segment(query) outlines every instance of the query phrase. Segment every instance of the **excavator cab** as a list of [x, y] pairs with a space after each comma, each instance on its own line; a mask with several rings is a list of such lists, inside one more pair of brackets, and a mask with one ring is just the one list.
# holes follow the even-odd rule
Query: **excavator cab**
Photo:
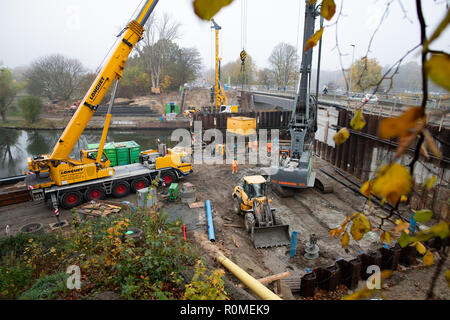
[[234, 213], [244, 215], [244, 224], [246, 229], [251, 235], [252, 242], [256, 248], [263, 248], [290, 245], [289, 225], [284, 224], [274, 208], [270, 208], [270, 201], [267, 196], [267, 180], [259, 174], [254, 176], [247, 176], [243, 178], [242, 186], [236, 186], [232, 194], [234, 201]]

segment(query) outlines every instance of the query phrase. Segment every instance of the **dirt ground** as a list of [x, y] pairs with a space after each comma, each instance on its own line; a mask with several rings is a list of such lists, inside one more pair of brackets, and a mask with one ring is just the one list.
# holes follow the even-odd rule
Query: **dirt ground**
[[[239, 165], [238, 174], [232, 174], [231, 165], [194, 165], [194, 172], [180, 182], [191, 182], [197, 189], [197, 201], [210, 200], [212, 204], [216, 241], [212, 243], [208, 241], [207, 235], [205, 210], [192, 210], [185, 206], [186, 216], [194, 214], [199, 221], [196, 226], [187, 224], [187, 238], [203, 247], [206, 259], [210, 262], [212, 268], [223, 268], [220, 264], [210, 257], [211, 249], [218, 249], [234, 262], [255, 278], [260, 278], [287, 271], [292, 274], [287, 280], [298, 281], [309, 270], [332, 265], [338, 258], [349, 259], [356, 257], [360, 252], [380, 248], [379, 235], [370, 231], [358, 244], [352, 240], [346, 249], [341, 248], [340, 239], [330, 239], [328, 231], [341, 223], [346, 216], [362, 209], [365, 204], [365, 198], [333, 181], [334, 193], [324, 194], [315, 189], [301, 190], [291, 198], [281, 198], [269, 188], [269, 196], [272, 200], [271, 206], [279, 212], [292, 231], [298, 231], [297, 253], [292, 259], [289, 255], [289, 247], [282, 247], [262, 249], [255, 249], [249, 235], [243, 227], [243, 217], [233, 213], [231, 195], [233, 188], [241, 182], [245, 175], [260, 174], [260, 168], [248, 165]], [[406, 268], [400, 265], [400, 270], [395, 272], [386, 283], [385, 298], [390, 299], [424, 299], [436, 266], [426, 268], [420, 260], [417, 266]], [[44, 224], [46, 231], [50, 231], [49, 224], [55, 222], [52, 212], [42, 203], [30, 203], [32, 202], [0, 208], [0, 236], [5, 236], [5, 226], [9, 225], [12, 234], [16, 233], [25, 224], [35, 222]], [[448, 260], [439, 278], [434, 292], [437, 299], [450, 300], [450, 292], [443, 274], [450, 266]], [[317, 236], [320, 253], [319, 258], [310, 261], [304, 257], [304, 247], [313, 233]], [[236, 287], [235, 299], [250, 299], [256, 296], [250, 291], [240, 289]], [[228, 286], [238, 285], [240, 281], [227, 271], [226, 278]], [[61, 218], [70, 222], [72, 214], [70, 210], [62, 210]], [[324, 296], [329, 299], [339, 298], [350, 291], [343, 290], [336, 294]], [[136, 196], [131, 194], [119, 201], [136, 202]], [[314, 158], [316, 168], [327, 164], [321, 160]], [[169, 212], [171, 207], [181, 204], [161, 203]], [[294, 299], [301, 299], [298, 295], [294, 293]], [[178, 210], [178, 215], [183, 214], [183, 210]], [[435, 262], [439, 255], [435, 252]], [[360, 287], [365, 284], [361, 280]]]
[[[281, 198], [274, 192], [269, 189], [269, 196], [272, 200], [271, 206], [281, 214], [285, 222], [290, 225], [290, 232], [298, 231], [297, 253], [294, 257], [290, 258], [289, 247], [283, 247], [260, 249], [255, 249], [248, 234], [243, 226], [243, 217], [233, 213], [231, 195], [233, 188], [241, 182], [243, 177], [247, 175], [260, 174], [260, 168], [248, 165], [239, 165], [238, 174], [232, 174], [231, 165], [198, 165], [194, 167], [194, 173], [185, 179], [196, 186], [198, 199], [202, 201], [210, 200], [213, 206], [216, 246], [229, 253], [228, 258], [256, 278], [262, 278], [270, 275], [287, 271], [292, 274], [288, 279], [299, 279], [308, 271], [320, 267], [327, 267], [333, 264], [338, 258], [348, 259], [355, 258], [360, 252], [381, 247], [378, 234], [370, 232], [358, 243], [352, 240], [346, 250], [341, 247], [340, 240], [335, 238], [330, 239], [327, 231], [338, 226], [348, 215], [357, 211], [361, 211], [365, 204], [365, 198], [346, 188], [337, 182], [333, 182], [334, 193], [324, 194], [315, 189], [302, 190], [297, 192], [293, 198]], [[435, 267], [425, 268], [420, 260], [418, 266], [407, 268], [401, 266], [400, 271], [393, 274], [392, 279], [386, 281], [385, 297], [389, 299], [424, 299]], [[309, 260], [304, 257], [304, 249], [312, 232], [318, 237], [318, 245], [320, 249], [320, 256], [315, 260]], [[434, 291], [437, 298], [449, 300], [450, 294], [443, 272]], [[315, 167], [326, 166], [325, 162], [315, 157]], [[235, 284], [240, 282], [231, 275], [231, 279]], [[335, 299], [349, 292], [345, 291]], [[240, 225], [240, 228], [232, 226], [225, 225]], [[444, 270], [450, 266], [448, 261]], [[195, 229], [195, 234], [202, 231]], [[361, 281], [360, 286], [366, 285]], [[435, 261], [439, 260], [435, 254]]]

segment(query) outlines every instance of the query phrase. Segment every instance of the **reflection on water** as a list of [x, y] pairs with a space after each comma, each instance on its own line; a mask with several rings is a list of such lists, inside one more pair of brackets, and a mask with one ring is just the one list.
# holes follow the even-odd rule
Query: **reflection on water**
[[[27, 163], [27, 157], [50, 153], [63, 131], [47, 130], [20, 130], [0, 128], [0, 178], [5, 177], [24, 174], [22, 173], [28, 170]], [[108, 134], [107, 142], [135, 141], [140, 144], [143, 150], [157, 147], [158, 139], [161, 143], [165, 143], [170, 147], [174, 146], [177, 142], [170, 142], [171, 131], [163, 130], [152, 130], [124, 131], [120, 132], [111, 130]], [[78, 159], [81, 149], [85, 148], [88, 143], [99, 143], [101, 136], [101, 130], [86, 130], [76, 144], [72, 152], [71, 157]]]

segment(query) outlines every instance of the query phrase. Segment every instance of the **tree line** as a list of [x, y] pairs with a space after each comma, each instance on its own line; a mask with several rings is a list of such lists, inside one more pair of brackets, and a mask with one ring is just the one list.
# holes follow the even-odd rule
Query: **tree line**
[[[162, 91], [176, 90], [181, 86], [196, 79], [200, 73], [201, 67], [201, 56], [197, 48], [182, 48], [175, 41], [181, 36], [180, 29], [180, 23], [173, 21], [169, 15], [164, 14], [160, 17], [154, 16], [146, 22], [144, 38], [139, 42], [135, 51], [128, 59], [117, 93], [117, 97], [126, 97], [130, 98], [135, 96], [149, 94], [151, 88], [156, 88]], [[17, 102], [17, 106], [26, 108], [22, 112], [23, 116], [39, 113], [42, 106], [42, 97], [54, 103], [74, 99], [81, 99], [86, 93], [100, 70], [90, 71], [77, 59], [58, 54], [53, 54], [35, 59], [28, 67], [19, 74], [15, 74], [7, 68], [0, 68], [0, 114], [3, 121], [7, 121], [8, 110], [13, 104], [18, 93], [31, 96], [21, 103]], [[32, 122], [36, 120], [34, 116], [26, 120]]]
[[[197, 48], [181, 48], [175, 41], [181, 37], [180, 23], [171, 19], [167, 13], [159, 16], [152, 16], [147, 22], [143, 38], [138, 44], [135, 51], [128, 59], [119, 87], [117, 96], [131, 98], [136, 96], [149, 94], [151, 88], [167, 91], [177, 90], [183, 85], [201, 77], [202, 63], [201, 56]], [[7, 118], [7, 112], [18, 92], [23, 91], [30, 96], [45, 98], [53, 102], [81, 99], [90, 87], [99, 70], [93, 72], [86, 69], [79, 60], [58, 54], [36, 58], [22, 73], [22, 79], [15, 80], [11, 71], [6, 68], [0, 68], [0, 114], [4, 122]], [[243, 66], [239, 58], [222, 66], [221, 71], [221, 83], [234, 86], [259, 85], [264, 88], [279, 90], [295, 89], [299, 78], [301, 60], [297, 50], [293, 45], [282, 42], [274, 47], [268, 59], [268, 67], [258, 68], [249, 53]], [[349, 92], [367, 92], [379, 82], [384, 71], [377, 59], [363, 57], [358, 59], [342, 74], [331, 76], [331, 72], [321, 71], [321, 88], [327, 87], [331, 92], [346, 82], [350, 84]], [[415, 90], [420, 87], [420, 68], [416, 62], [410, 62], [399, 68], [394, 83], [384, 81], [380, 89], [408, 89]], [[40, 104], [34, 98], [33, 109], [22, 112], [30, 115], [41, 109]], [[214, 84], [214, 70], [209, 70], [203, 77]], [[313, 71], [312, 76], [313, 83], [316, 75]]]

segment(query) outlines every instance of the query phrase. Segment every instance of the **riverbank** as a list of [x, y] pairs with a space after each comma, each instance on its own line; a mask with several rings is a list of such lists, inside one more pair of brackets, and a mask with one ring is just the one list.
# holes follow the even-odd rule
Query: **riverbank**
[[[181, 128], [189, 129], [190, 125], [188, 119], [179, 118], [173, 121], [162, 121], [158, 118], [151, 118], [121, 117], [115, 117], [111, 122], [109, 129], [112, 130], [125, 130], [123, 129], [132, 130], [171, 130]], [[70, 120], [69, 118], [64, 118], [42, 119], [34, 123], [29, 123], [22, 119], [15, 118], [17, 119], [10, 119], [6, 122], [0, 122], [0, 128], [23, 130], [64, 130]], [[93, 118], [85, 129], [90, 130], [102, 130], [104, 126], [104, 117], [93, 117]]]

